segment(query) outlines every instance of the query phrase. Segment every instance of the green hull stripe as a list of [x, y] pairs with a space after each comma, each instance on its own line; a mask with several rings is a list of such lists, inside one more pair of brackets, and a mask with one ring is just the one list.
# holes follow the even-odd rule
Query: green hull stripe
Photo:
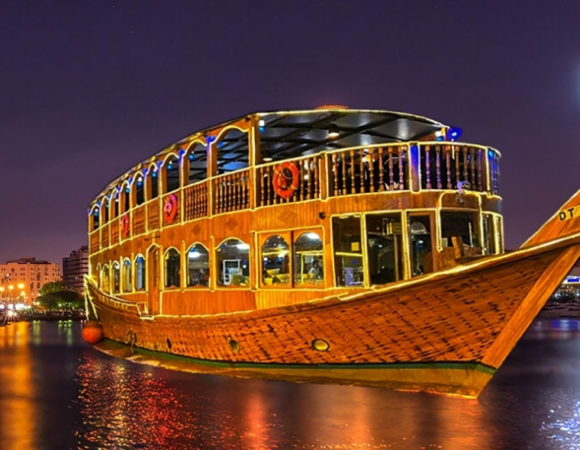
[[[157, 357], [218, 368], [241, 369], [239, 368], [256, 369], [326, 369], [378, 369], [382, 370], [389, 369], [410, 369], [412, 370], [433, 369], [473, 370], [492, 375], [497, 371], [494, 368], [478, 362], [428, 362], [406, 363], [372, 363], [350, 364], [293, 364], [271, 363], [233, 362], [207, 360], [173, 354], [134, 347], [135, 351], [144, 355], [159, 356]], [[105, 339], [108, 345], [112, 345], [122, 348], [129, 348], [129, 346], [109, 339]]]

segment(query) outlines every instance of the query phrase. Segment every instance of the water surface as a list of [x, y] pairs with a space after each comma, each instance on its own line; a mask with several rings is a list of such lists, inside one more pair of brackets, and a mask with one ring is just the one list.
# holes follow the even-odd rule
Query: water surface
[[223, 376], [177, 372], [111, 357], [92, 348], [81, 340], [81, 323], [53, 322], [19, 323], [0, 328], [0, 450], [51, 449], [321, 449], [580, 449], [580, 333], [578, 320], [544, 320], [536, 322], [477, 400], [418, 393], [404, 393], [372, 388], [233, 378]]

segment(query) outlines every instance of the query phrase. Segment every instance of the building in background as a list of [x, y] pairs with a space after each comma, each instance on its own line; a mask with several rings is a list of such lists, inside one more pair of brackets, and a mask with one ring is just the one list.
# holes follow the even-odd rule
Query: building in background
[[38, 260], [33, 257], [25, 257], [17, 260], [7, 261], [7, 264], [0, 264], [0, 297], [14, 300], [18, 300], [30, 304], [39, 296], [40, 289], [45, 283], [57, 281], [61, 280], [61, 265], [42, 260]]
[[80, 249], [72, 251], [68, 257], [63, 258], [63, 262], [62, 267], [63, 271], [63, 281], [66, 286], [73, 289], [82, 294], [84, 291], [83, 276], [88, 273], [88, 269], [89, 265], [88, 260], [89, 253], [88, 246], [82, 246]]

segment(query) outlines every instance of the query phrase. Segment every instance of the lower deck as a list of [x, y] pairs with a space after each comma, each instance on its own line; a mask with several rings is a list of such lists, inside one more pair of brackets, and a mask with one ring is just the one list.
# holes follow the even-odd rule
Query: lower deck
[[487, 203], [477, 194], [467, 194], [459, 200], [454, 192], [441, 194], [432, 207], [404, 207], [404, 199], [391, 194], [377, 194], [370, 198], [350, 199], [349, 205], [335, 201], [312, 201], [299, 204], [285, 204], [244, 212], [229, 213], [171, 226], [139, 237], [130, 237], [115, 245], [103, 248], [91, 255], [91, 276], [103, 291], [131, 301], [147, 303], [148, 314], [209, 314], [268, 308], [305, 302], [322, 297], [360, 292], [428, 273], [446, 270], [470, 258], [503, 253], [503, 225], [497, 201]]

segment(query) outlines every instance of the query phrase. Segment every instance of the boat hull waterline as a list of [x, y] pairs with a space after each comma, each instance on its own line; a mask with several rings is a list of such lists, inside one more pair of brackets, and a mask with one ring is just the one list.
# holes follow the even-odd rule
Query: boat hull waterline
[[381, 387], [409, 391], [421, 391], [477, 397], [545, 304], [552, 293], [580, 255], [580, 234], [575, 234], [511, 253], [490, 257], [440, 273], [427, 275], [368, 292], [343, 298], [333, 297], [296, 305], [253, 311], [201, 316], [146, 316], [136, 305], [102, 292], [87, 276], [86, 287], [89, 310], [101, 323], [106, 339], [158, 354], [178, 357], [174, 366], [183, 370], [189, 363], [210, 367], [213, 373], [312, 382], [324, 382]]

